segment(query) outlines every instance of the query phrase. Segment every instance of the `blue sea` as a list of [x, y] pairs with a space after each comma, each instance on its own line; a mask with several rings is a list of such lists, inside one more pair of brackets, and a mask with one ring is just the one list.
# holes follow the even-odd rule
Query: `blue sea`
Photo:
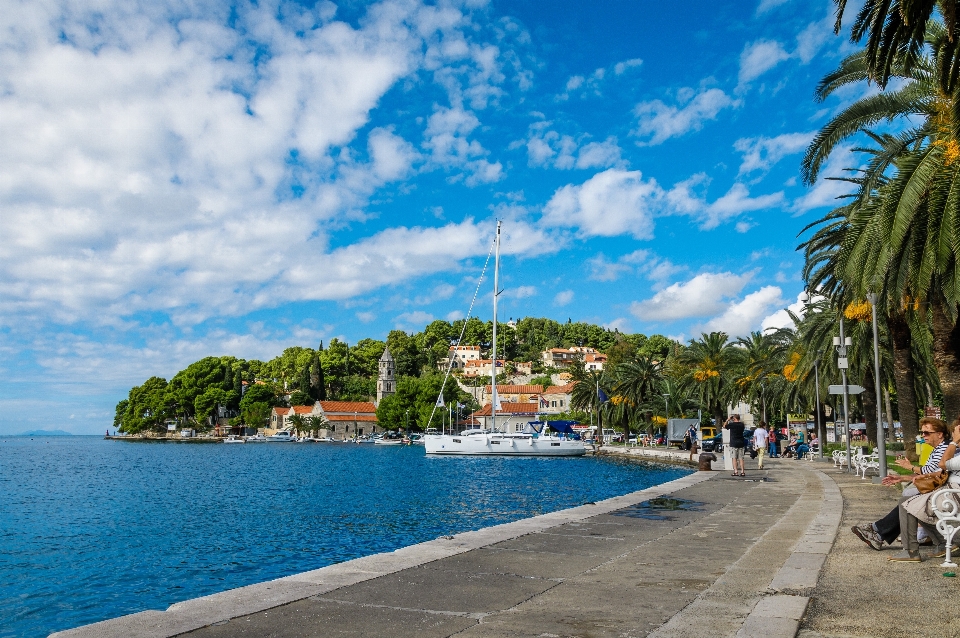
[[346, 444], [186, 444], [109, 441], [96, 437], [38, 437], [0, 437], [0, 636], [41, 637], [55, 631], [148, 609], [162, 610], [179, 601], [305, 571], [451, 534], [533, 516], [641, 489], [689, 474], [687, 469], [589, 457], [548, 459], [527, 458], [427, 457], [422, 446], [402, 447]]

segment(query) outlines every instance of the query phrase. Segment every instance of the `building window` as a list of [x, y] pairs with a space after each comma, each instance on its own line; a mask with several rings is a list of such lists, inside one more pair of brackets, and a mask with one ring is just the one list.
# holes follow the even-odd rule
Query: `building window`
[[364, 428], [358, 428], [357, 431], [358, 435], [363, 435], [364, 430], [362, 429]]
[[560, 407], [563, 407], [564, 405], [564, 401], [562, 400], [560, 400]]

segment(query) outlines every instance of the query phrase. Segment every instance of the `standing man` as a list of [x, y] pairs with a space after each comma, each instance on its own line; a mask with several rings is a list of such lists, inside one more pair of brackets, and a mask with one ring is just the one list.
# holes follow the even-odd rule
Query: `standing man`
[[694, 425], [690, 425], [686, 434], [686, 436], [690, 442], [690, 447], [688, 448], [690, 452], [689, 460], [692, 461], [693, 455], [697, 450], [698, 445], [697, 436], [697, 431]]
[[758, 469], [763, 469], [763, 459], [769, 437], [766, 429], [766, 425], [764, 421], [760, 421], [758, 426], [754, 431], [753, 435], [754, 443], [754, 448], [757, 452]]
[[732, 476], [745, 476], [744, 457], [745, 452], [744, 429], [744, 425], [740, 420], [740, 414], [733, 414], [724, 425], [724, 429], [728, 429], [730, 433], [730, 441], [729, 445], [733, 464], [733, 472]]

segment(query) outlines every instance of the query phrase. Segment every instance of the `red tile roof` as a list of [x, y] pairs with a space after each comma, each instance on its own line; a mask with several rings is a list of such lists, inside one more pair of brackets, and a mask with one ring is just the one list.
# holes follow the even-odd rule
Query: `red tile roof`
[[562, 386], [551, 386], [545, 389], [542, 394], [546, 395], [555, 394], [571, 394], [576, 384], [574, 381], [573, 383], [569, 383]]
[[[498, 410], [498, 414], [536, 414], [538, 409], [538, 404], [534, 403], [501, 403], [502, 410]], [[473, 417], [492, 416], [492, 404], [488, 404], [478, 411], [473, 413]]]
[[[544, 389], [542, 385], [505, 385], [497, 384], [497, 390], [498, 394], [537, 394], [542, 393]], [[489, 395], [492, 391], [492, 386], [487, 384], [485, 388]]]
[[328, 413], [359, 413], [376, 413], [376, 407], [373, 403], [369, 402], [343, 401], [321, 401], [320, 406], [325, 415]]
[[355, 419], [353, 415], [339, 414], [327, 415], [325, 420], [332, 422], [351, 422], [355, 421], [360, 422], [377, 422], [376, 414], [362, 413], [358, 413]]
[[273, 407], [272, 412], [278, 415], [287, 415], [290, 410], [290, 408], [280, 407]]

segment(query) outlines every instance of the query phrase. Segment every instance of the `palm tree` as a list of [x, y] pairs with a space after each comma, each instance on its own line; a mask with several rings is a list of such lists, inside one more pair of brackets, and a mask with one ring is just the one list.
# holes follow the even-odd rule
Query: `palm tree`
[[780, 385], [776, 382], [783, 377], [783, 368], [786, 364], [786, 357], [790, 344], [791, 331], [780, 329], [766, 332], [754, 331], [746, 338], [740, 337], [735, 344], [742, 350], [739, 354], [739, 371], [735, 379], [739, 396], [733, 398], [748, 401], [755, 409], [759, 406], [766, 420], [766, 407], [770, 396], [779, 396], [780, 392], [770, 393]]
[[[581, 370], [573, 373], [576, 384], [571, 393], [571, 409], [585, 411], [602, 415], [602, 409], [605, 403], [598, 394], [600, 389], [608, 397], [612, 395], [610, 379], [600, 370]], [[599, 446], [602, 442], [602, 432], [598, 432], [595, 440]]]
[[647, 420], [648, 430], [652, 435], [652, 426], [646, 416], [650, 411], [651, 402], [655, 397], [658, 402], [660, 398], [658, 393], [662, 379], [662, 363], [646, 355], [640, 355], [634, 361], [621, 364], [613, 372], [613, 395], [611, 402], [615, 408], [614, 412], [619, 421], [625, 425], [628, 434], [631, 423], [638, 426]]
[[[883, 89], [898, 68], [910, 69], [915, 64], [924, 42], [925, 28], [936, 10], [946, 21], [946, 36], [936, 54], [944, 60], [938, 80], [943, 90], [950, 92], [955, 88], [960, 70], [960, 53], [957, 46], [958, 38], [957, 19], [960, 14], [960, 0], [865, 0], [856, 18], [851, 31], [851, 40], [858, 43], [866, 36], [867, 44], [865, 52], [867, 77]], [[848, 0], [834, 0], [837, 8], [834, 30], [838, 34], [842, 26], [842, 17]]]
[[[854, 181], [858, 189], [853, 202], [833, 212], [808, 248], [808, 267], [817, 270], [830, 295], [843, 294], [837, 301], [840, 308], [872, 291], [882, 295], [882, 308], [894, 316], [893, 324], [902, 328], [905, 322], [898, 315], [911, 306], [925, 316], [933, 331], [933, 361], [937, 369], [948, 420], [960, 415], [960, 358], [953, 344], [960, 343], [960, 326], [957, 321], [960, 304], [960, 268], [956, 265], [960, 244], [960, 145], [957, 140], [956, 95], [937, 81], [945, 75], [944, 66], [952, 59], [941, 54], [952, 36], [952, 22], [947, 30], [935, 20], [925, 25], [924, 46], [896, 53], [890, 75], [903, 79], [901, 88], [857, 101], [826, 125], [809, 148], [802, 167], [805, 181], [814, 181], [822, 163], [839, 142], [859, 132], [866, 132], [879, 146], [868, 150], [872, 160]], [[823, 79], [817, 91], [822, 99], [840, 87], [870, 78], [871, 52], [870, 48], [845, 60], [837, 71]], [[865, 129], [884, 119], [899, 120], [918, 115], [921, 122], [897, 136], [871, 134]], [[898, 331], [899, 350], [906, 351], [903, 330]], [[885, 3], [868, 2], [864, 9], [877, 10]], [[810, 263], [811, 247], [817, 262]]]
[[682, 386], [690, 395], [698, 400], [704, 411], [712, 415], [718, 425], [722, 423], [727, 404], [733, 395], [734, 373], [740, 356], [725, 332], [702, 333], [700, 340], [690, 340], [688, 347], [677, 355], [678, 360], [690, 367]]

